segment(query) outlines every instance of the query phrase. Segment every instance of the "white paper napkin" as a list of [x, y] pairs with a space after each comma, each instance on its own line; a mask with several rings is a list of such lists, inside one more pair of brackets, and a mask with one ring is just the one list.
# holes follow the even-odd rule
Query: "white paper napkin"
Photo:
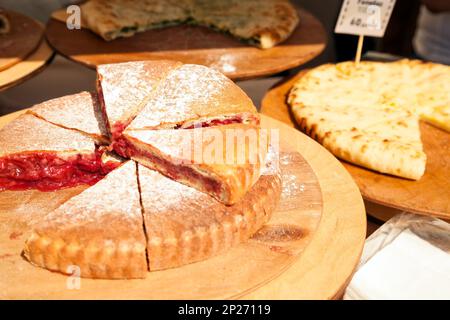
[[348, 300], [371, 299], [450, 299], [450, 254], [436, 247], [412, 233], [409, 229], [404, 229], [393, 241], [378, 252], [363, 265], [355, 274], [345, 293], [344, 299]]

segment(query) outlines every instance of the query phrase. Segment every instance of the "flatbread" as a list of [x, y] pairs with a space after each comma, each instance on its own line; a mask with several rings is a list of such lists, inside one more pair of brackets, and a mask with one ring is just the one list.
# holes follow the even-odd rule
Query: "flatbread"
[[144, 1], [122, 0], [92, 0], [81, 6], [84, 22], [92, 31], [98, 34], [107, 41], [120, 37], [128, 37], [142, 31], [185, 23], [206, 26], [232, 35], [251, 44], [261, 48], [270, 48], [287, 39], [298, 24], [299, 20], [297, 9], [287, 0], [248, 0], [244, 1], [236, 0], [225, 1], [221, 0], [148, 0]]
[[362, 62], [357, 66], [352, 62], [324, 65], [310, 71], [295, 84], [288, 97], [288, 102], [297, 121], [303, 130], [315, 138], [337, 156], [343, 159], [380, 172], [411, 179], [420, 179], [425, 170], [426, 158], [420, 138], [419, 118], [443, 129], [449, 131], [450, 117], [450, 68], [443, 65], [406, 60], [391, 63], [371, 62]]
[[202, 128], [173, 130], [131, 130], [127, 129], [124, 133], [124, 139], [128, 140], [128, 145], [132, 146], [128, 151], [131, 158], [152, 169], [156, 170], [173, 179], [210, 195], [228, 205], [238, 202], [250, 189], [260, 176], [261, 165], [266, 156], [267, 146], [261, 137], [259, 127], [250, 125], [238, 124], [226, 125]]
[[269, 220], [277, 205], [281, 194], [281, 177], [278, 171], [262, 176], [251, 189], [239, 202], [232, 206], [226, 206], [206, 194], [172, 180], [139, 164], [139, 179], [144, 217], [145, 229], [147, 233], [147, 248], [150, 271], [160, 270], [177, 267], [190, 263], [203, 260], [220, 253], [239, 243], [246, 241]]
[[0, 157], [16, 154], [38, 152], [52, 152], [59, 153], [63, 156], [69, 156], [79, 154], [95, 154], [95, 148], [94, 140], [76, 131], [65, 129], [47, 122], [30, 114], [23, 114], [13, 121], [9, 123], [0, 130]]
[[295, 8], [288, 0], [232, 0], [228, 1], [218, 0], [193, 0], [192, 15], [195, 23], [213, 28], [230, 34], [251, 44], [264, 49], [271, 48], [287, 39], [295, 29], [299, 22], [299, 18]]

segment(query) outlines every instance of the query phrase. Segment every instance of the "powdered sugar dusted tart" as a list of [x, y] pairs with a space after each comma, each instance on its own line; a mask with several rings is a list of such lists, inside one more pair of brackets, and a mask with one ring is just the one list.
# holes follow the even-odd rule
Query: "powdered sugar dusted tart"
[[192, 0], [192, 15], [198, 24], [211, 27], [229, 33], [238, 38], [258, 47], [265, 49], [271, 48], [284, 41], [289, 37], [299, 23], [299, 19], [296, 8], [291, 4], [289, 0], [213, 0]]
[[130, 157], [150, 168], [154, 169], [175, 180], [206, 193], [228, 205], [238, 202], [249, 190], [258, 179], [260, 175], [260, 170], [267, 151], [267, 142], [260, 138], [260, 131], [258, 126], [243, 124], [231, 124], [219, 126], [200, 128], [172, 130], [135, 130], [127, 129], [124, 133], [121, 140], [115, 144], [115, 150], [125, 157]]
[[109, 139], [105, 123], [102, 118], [102, 113], [97, 94], [88, 92], [80, 92], [80, 93], [49, 100], [34, 106], [26, 112], [32, 114], [49, 122], [68, 129], [76, 130], [89, 136], [100, 143], [107, 143]]
[[25, 256], [31, 263], [50, 270], [68, 274], [76, 272], [82, 277], [94, 278], [121, 279], [141, 278], [145, 277], [147, 270], [146, 251], [146, 243], [140, 204], [135, 162], [129, 161], [108, 175], [94, 186], [67, 201], [61, 206], [47, 215], [26, 241], [24, 252]]
[[[199, 65], [185, 64], [168, 71], [165, 77], [159, 81], [155, 88], [145, 101], [145, 107], [141, 108], [136, 117], [129, 125], [121, 125], [119, 130], [114, 130], [112, 148], [122, 156], [131, 158], [174, 179], [207, 193], [228, 205], [235, 203], [247, 192], [259, 176], [260, 162], [259, 158], [250, 166], [247, 160], [252, 155], [248, 152], [244, 153], [245, 162], [237, 166], [223, 161], [219, 164], [204, 164], [180, 165], [173, 162], [180, 159], [171, 156], [182, 146], [186, 148], [188, 143], [192, 146], [199, 142], [188, 136], [196, 132], [211, 132], [218, 130], [225, 140], [220, 142], [222, 146], [226, 142], [225, 129], [246, 131], [250, 128], [259, 139], [259, 127], [260, 119], [255, 107], [249, 97], [233, 82], [218, 71]], [[255, 145], [248, 149], [248, 142], [244, 143], [246, 150], [259, 155], [261, 149], [256, 139]], [[220, 159], [227, 157], [226, 152], [233, 154], [234, 150], [224, 149]], [[207, 148], [207, 143], [200, 142], [196, 148]], [[104, 93], [105, 106], [107, 99], [114, 99]], [[205, 130], [196, 130], [199, 126]], [[232, 154], [233, 161], [237, 158]]]
[[[281, 179], [278, 171], [260, 176], [266, 165], [268, 138], [261, 139], [259, 116], [250, 99], [231, 81], [221, 74], [205, 67], [168, 61], [152, 61], [100, 66], [98, 72], [98, 103], [96, 95], [85, 92], [39, 104], [0, 131], [0, 144], [5, 146], [7, 151], [0, 159], [0, 186], [6, 172], [7, 181], [25, 180], [38, 182], [30, 188], [40, 188], [39, 182], [51, 180], [55, 189], [87, 182], [92, 185], [50, 213], [39, 223], [25, 245], [24, 254], [29, 261], [38, 266], [63, 273], [79, 272], [81, 277], [113, 279], [143, 278], [148, 270], [158, 270], [175, 267], [206, 259], [251, 237], [270, 217], [279, 199], [281, 191]], [[108, 146], [97, 146], [96, 143], [112, 143]], [[136, 165], [130, 158], [146, 166]], [[102, 116], [98, 116], [99, 103]], [[21, 140], [20, 148], [15, 142]]]
[[130, 124], [129, 129], [190, 128], [196, 126], [208, 126], [237, 123], [259, 124], [259, 116], [250, 98], [236, 84], [221, 73], [213, 69], [200, 65], [186, 64], [169, 72], [166, 78], [162, 80], [157, 88], [135, 120]]

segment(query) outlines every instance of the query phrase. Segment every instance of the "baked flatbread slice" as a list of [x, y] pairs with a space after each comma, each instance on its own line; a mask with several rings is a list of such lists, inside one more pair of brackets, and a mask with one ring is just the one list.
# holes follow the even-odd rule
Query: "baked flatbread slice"
[[121, 37], [128, 37], [132, 36], [138, 32], [174, 25], [184, 22], [189, 18], [189, 13], [183, 5], [186, 1], [184, 0], [92, 0], [85, 3], [81, 6], [83, 21], [90, 29], [99, 35], [105, 40], [109, 41]]
[[238, 202], [254, 184], [261, 174], [261, 165], [267, 151], [267, 142], [260, 138], [260, 129], [256, 126], [237, 124], [213, 127], [173, 130], [125, 130], [122, 139], [114, 146], [116, 151], [125, 157], [129, 157], [150, 168], [158, 171], [170, 178], [206, 193], [228, 205]]
[[425, 170], [426, 158], [421, 142], [418, 117], [410, 112], [385, 106], [378, 108], [369, 109], [365, 106], [350, 105], [346, 107], [321, 107], [317, 106], [311, 107], [299, 105], [293, 103], [292, 110], [301, 129], [320, 142], [335, 155], [342, 159], [380, 172], [412, 179], [420, 179]]
[[47, 101], [34, 106], [26, 112], [36, 116], [53, 124], [60, 126], [64, 128], [76, 130], [87, 135], [103, 145], [109, 141], [108, 132], [104, 121], [102, 117], [100, 104], [96, 93], [82, 92], [77, 94], [65, 96]]
[[159, 82], [164, 79], [170, 71], [181, 66], [180, 62], [165, 60], [159, 60], [157, 61], [141, 61], [101, 65], [97, 67], [97, 91], [102, 110], [102, 114], [108, 129], [113, 138], [118, 136], [134, 118], [145, 105], [146, 101], [153, 93], [158, 86]]
[[231, 0], [227, 1], [221, 0], [91, 0], [82, 5], [83, 24], [107, 41], [122, 37], [128, 37], [143, 31], [185, 23], [207, 26], [222, 32], [228, 33], [250, 44], [263, 48], [270, 48], [287, 39], [296, 27], [299, 21], [297, 10], [288, 0]]
[[68, 274], [78, 271], [81, 277], [92, 278], [119, 279], [144, 278], [148, 269], [146, 257], [146, 241], [143, 224], [136, 170], [136, 165], [133, 161], [129, 161], [108, 175], [100, 182], [69, 200], [52, 212], [45, 216], [42, 222], [36, 228], [26, 242], [24, 250], [25, 257], [33, 264], [50, 270]]
[[195, 23], [213, 28], [222, 32], [226, 32], [248, 43], [264, 49], [270, 48], [286, 40], [291, 34], [299, 23], [299, 19], [296, 8], [287, 0], [231, 0], [227, 1], [219, 0], [193, 0], [192, 11], [192, 16]]
[[236, 123], [259, 124], [260, 118], [250, 98], [236, 84], [221, 73], [213, 69], [200, 65], [186, 64], [169, 72], [166, 78], [162, 80], [152, 96], [146, 101], [146, 105], [135, 119], [129, 126], [130, 129], [190, 128], [200, 126], [210, 126]]

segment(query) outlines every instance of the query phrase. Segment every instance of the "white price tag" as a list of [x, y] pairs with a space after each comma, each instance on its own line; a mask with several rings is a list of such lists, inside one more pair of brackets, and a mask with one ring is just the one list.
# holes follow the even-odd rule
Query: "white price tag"
[[342, 6], [336, 26], [334, 31], [337, 33], [360, 35], [378, 37], [383, 37], [393, 9], [396, 0], [345, 0]]

